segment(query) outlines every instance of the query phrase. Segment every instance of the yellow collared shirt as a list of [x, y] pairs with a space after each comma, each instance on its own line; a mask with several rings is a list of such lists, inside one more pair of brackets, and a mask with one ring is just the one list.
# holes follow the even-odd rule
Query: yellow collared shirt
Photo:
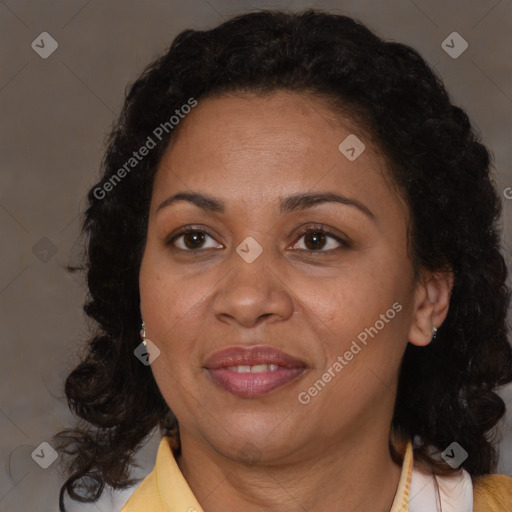
[[[164, 437], [160, 443], [154, 470], [141, 482], [120, 512], [204, 512], [185, 479], [175, 459], [172, 449], [172, 440], [168, 437]], [[474, 510], [455, 509], [462, 512], [512, 512], [512, 477], [492, 474], [479, 477], [475, 480], [473, 489], [474, 495]], [[414, 465], [412, 442], [408, 441], [403, 459], [402, 470], [394, 500], [390, 512], [414, 512], [409, 505], [411, 498], [411, 479]]]

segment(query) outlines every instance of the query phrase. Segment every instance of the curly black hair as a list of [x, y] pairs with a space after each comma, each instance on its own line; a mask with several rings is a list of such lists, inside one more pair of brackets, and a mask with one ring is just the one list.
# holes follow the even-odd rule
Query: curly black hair
[[[96, 322], [97, 331], [87, 344], [82, 362], [69, 374], [64, 387], [70, 408], [81, 420], [81, 424], [57, 434], [61, 451], [72, 458], [60, 498], [61, 511], [65, 492], [78, 501], [96, 501], [106, 485], [119, 490], [135, 483], [130, 476], [134, 455], [157, 427], [165, 436], [174, 434], [179, 443], [177, 420], [160, 393], [149, 366], [141, 365], [132, 352], [140, 344], [139, 271], [146, 235], [154, 172], [171, 137], [177, 136], [168, 120], [185, 105], [216, 94], [284, 90], [308, 93], [330, 98], [333, 111], [348, 113], [367, 131], [390, 163], [389, 176], [410, 209], [411, 256], [415, 269], [454, 273], [454, 282], [448, 315], [433, 342], [424, 348], [408, 344], [403, 357], [390, 438], [390, 451], [396, 460], [400, 459], [391, 438], [397, 434], [416, 439], [414, 455], [438, 475], [454, 471], [435, 455], [455, 440], [471, 454], [462, 465], [473, 477], [495, 471], [497, 460], [496, 441], [490, 437], [505, 412], [505, 403], [494, 391], [512, 380], [512, 349], [508, 341], [506, 318], [511, 292], [506, 283], [507, 273], [498, 226], [502, 205], [493, 183], [490, 152], [479, 140], [465, 112], [453, 104], [442, 83], [420, 55], [407, 45], [384, 41], [360, 22], [346, 16], [311, 9], [299, 13], [264, 9], [235, 17], [208, 31], [186, 30], [179, 34], [165, 54], [150, 64], [130, 87], [120, 117], [112, 131], [102, 163], [102, 178], [89, 192], [82, 232], [87, 244], [82, 267], [74, 267], [86, 271], [89, 294], [83, 311]], [[148, 139], [158, 139], [155, 148], [129, 168], [125, 164]]]

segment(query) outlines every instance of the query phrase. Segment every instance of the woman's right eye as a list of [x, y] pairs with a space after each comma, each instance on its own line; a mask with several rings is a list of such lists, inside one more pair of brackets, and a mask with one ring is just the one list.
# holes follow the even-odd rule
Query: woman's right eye
[[[203, 229], [195, 229], [187, 228], [171, 236], [165, 243], [167, 247], [171, 246], [174, 248], [187, 252], [193, 252], [205, 249], [203, 245], [206, 238], [214, 238]], [[207, 248], [220, 248], [215, 245]]]

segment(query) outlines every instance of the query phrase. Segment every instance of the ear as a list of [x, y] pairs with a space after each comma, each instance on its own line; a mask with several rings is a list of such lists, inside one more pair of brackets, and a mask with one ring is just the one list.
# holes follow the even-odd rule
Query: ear
[[453, 286], [454, 278], [452, 272], [426, 272], [418, 282], [415, 289], [415, 303], [413, 315], [413, 319], [408, 336], [408, 341], [413, 344], [419, 346], [427, 346], [432, 340], [434, 327], [439, 328], [444, 321], [448, 313], [450, 298]]

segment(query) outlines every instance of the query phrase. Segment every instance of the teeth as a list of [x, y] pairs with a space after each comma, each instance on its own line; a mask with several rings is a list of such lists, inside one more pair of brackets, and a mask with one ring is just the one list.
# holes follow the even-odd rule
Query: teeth
[[278, 365], [272, 364], [260, 364], [251, 366], [247, 365], [231, 366], [228, 367], [229, 370], [234, 371], [238, 373], [259, 373], [269, 371], [274, 371], [278, 369]]
[[251, 372], [253, 373], [266, 372], [268, 368], [268, 365], [266, 364], [259, 364], [261, 365], [257, 365], [251, 366]]

